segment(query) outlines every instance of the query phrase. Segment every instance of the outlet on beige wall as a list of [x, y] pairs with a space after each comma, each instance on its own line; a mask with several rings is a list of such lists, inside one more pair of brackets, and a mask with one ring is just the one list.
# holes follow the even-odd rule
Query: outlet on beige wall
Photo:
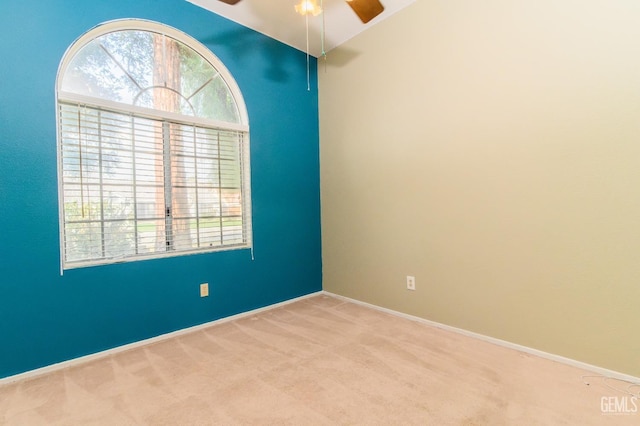
[[[320, 64], [321, 170], [324, 290], [639, 377], [640, 329], [640, 47], [640, 3], [617, 0], [569, 2], [546, 0], [533, 2], [421, 0], [328, 54], [326, 72]], [[405, 278], [409, 273], [420, 277], [420, 291], [406, 291]]]

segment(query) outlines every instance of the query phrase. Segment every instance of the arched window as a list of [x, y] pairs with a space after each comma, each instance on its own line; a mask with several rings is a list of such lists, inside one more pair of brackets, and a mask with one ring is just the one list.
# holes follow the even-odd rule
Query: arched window
[[59, 185], [62, 265], [63, 269], [140, 259], [219, 250], [251, 247], [251, 212], [249, 186], [249, 129], [246, 108], [239, 88], [224, 66], [208, 49], [186, 34], [158, 23], [138, 20], [123, 20], [103, 24], [86, 33], [69, 48], [61, 63], [57, 81]]

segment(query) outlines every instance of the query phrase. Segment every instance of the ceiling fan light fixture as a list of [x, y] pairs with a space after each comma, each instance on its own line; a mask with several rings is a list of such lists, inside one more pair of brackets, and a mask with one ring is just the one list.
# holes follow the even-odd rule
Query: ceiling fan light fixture
[[315, 16], [319, 15], [322, 11], [322, 8], [318, 5], [317, 0], [301, 0], [300, 3], [295, 5], [295, 9], [297, 13], [304, 16], [305, 15], [311, 14]]

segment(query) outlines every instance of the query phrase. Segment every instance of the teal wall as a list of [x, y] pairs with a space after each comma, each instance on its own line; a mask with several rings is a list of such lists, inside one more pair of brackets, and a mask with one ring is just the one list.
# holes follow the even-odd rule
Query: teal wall
[[[315, 61], [311, 63], [312, 91], [307, 91], [305, 54], [181, 0], [23, 0], [0, 3], [0, 120], [0, 342], [0, 378], [257, 308], [321, 290], [321, 270], [317, 79]], [[56, 153], [55, 78], [62, 55], [77, 37], [101, 22], [123, 18], [142, 18], [173, 26], [199, 40], [223, 61], [235, 78], [245, 98], [250, 119], [253, 217], [255, 261], [246, 250], [195, 255], [71, 270], [60, 276]], [[210, 282], [210, 298], [199, 298], [199, 283]]]

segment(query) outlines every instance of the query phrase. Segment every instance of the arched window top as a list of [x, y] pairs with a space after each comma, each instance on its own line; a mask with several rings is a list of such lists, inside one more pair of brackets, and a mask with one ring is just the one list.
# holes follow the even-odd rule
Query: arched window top
[[248, 120], [240, 92], [234, 80], [224, 66], [212, 53], [193, 38], [172, 28], [153, 22], [139, 20], [111, 21], [94, 28], [73, 44], [65, 56], [58, 78], [59, 98], [89, 98], [92, 103], [117, 104], [154, 110], [160, 115], [167, 113], [221, 122], [246, 125]]

